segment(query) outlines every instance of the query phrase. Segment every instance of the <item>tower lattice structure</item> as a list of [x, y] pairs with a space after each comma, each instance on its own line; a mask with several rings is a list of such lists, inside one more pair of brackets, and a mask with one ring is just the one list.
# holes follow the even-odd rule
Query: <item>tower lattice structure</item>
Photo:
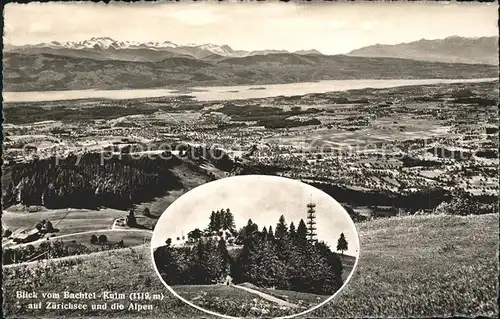
[[316, 205], [313, 203], [309, 203], [307, 206], [307, 229], [308, 231], [307, 236], [309, 241], [311, 242], [315, 242], [316, 240], [317, 233], [316, 232], [316, 216], [315, 209]]

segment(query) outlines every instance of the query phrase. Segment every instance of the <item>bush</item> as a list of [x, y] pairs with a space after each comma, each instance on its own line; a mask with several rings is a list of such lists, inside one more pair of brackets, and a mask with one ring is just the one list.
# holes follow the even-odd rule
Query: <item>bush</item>
[[96, 235], [92, 235], [90, 241], [91, 244], [96, 244], [98, 243], [98, 239]]
[[100, 235], [98, 238], [98, 242], [101, 244], [106, 244], [107, 242], [107, 236], [103, 234], [104, 235]]
[[54, 231], [53, 224], [48, 220], [46, 220], [45, 223], [45, 225], [44, 225], [47, 232], [52, 232]]

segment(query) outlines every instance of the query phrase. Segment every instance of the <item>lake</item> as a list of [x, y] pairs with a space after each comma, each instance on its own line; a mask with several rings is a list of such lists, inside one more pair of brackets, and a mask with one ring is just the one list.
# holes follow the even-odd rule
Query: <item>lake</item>
[[306, 82], [283, 84], [230, 86], [195, 87], [180, 91], [166, 88], [146, 89], [102, 90], [80, 90], [58, 91], [20, 92], [3, 92], [4, 102], [29, 102], [86, 99], [127, 99], [168, 96], [190, 95], [199, 101], [230, 100], [261, 98], [280, 96], [288, 96], [351, 90], [355, 89], [374, 88], [381, 89], [401, 86], [428, 85], [446, 83], [470, 83], [498, 81], [498, 78], [484, 78], [480, 79], [442, 79], [380, 80], [328, 80], [316, 82]]

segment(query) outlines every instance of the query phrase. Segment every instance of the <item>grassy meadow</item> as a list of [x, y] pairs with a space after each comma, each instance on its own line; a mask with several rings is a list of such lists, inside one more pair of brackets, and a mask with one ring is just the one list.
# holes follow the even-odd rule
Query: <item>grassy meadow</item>
[[101, 229], [107, 229], [111, 227], [115, 219], [123, 218], [129, 213], [125, 211], [105, 208], [100, 210], [74, 209], [60, 209], [49, 210], [45, 209], [39, 212], [27, 213], [29, 212], [18, 212], [4, 211], [2, 214], [2, 220], [10, 229], [14, 230], [20, 228], [32, 228], [38, 222], [44, 219], [49, 219], [58, 230], [60, 231], [56, 233], [57, 236]]
[[[498, 214], [475, 216], [418, 216], [381, 219], [357, 224], [360, 237], [360, 260], [350, 283], [333, 301], [304, 317], [405, 317], [498, 316]], [[18, 317], [51, 318], [61, 316], [89, 316], [129, 318], [153, 317], [160, 318], [206, 318], [210, 316], [186, 305], [172, 295], [161, 283], [153, 269], [149, 247], [144, 246], [101, 252], [94, 254], [4, 267], [4, 312], [7, 318]], [[21, 290], [43, 292], [83, 291], [100, 293], [104, 291], [123, 293], [140, 292], [161, 293], [165, 297], [161, 300], [139, 302], [153, 305], [153, 310], [126, 310], [130, 301], [124, 300], [125, 310], [29, 310], [26, 305], [39, 300], [15, 299], [15, 292]], [[213, 300], [209, 300], [211, 288], [207, 287], [205, 301], [218, 307], [219, 311], [239, 316], [249, 314], [247, 305], [257, 305], [251, 315], [258, 316], [260, 301], [256, 295], [244, 296], [231, 294], [213, 295]], [[266, 316], [284, 315], [278, 312], [260, 313]]]

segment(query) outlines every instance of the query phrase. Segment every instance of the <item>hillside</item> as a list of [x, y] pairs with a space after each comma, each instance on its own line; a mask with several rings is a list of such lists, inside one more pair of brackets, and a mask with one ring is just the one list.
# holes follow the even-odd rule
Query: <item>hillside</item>
[[498, 65], [498, 37], [463, 38], [455, 36], [436, 40], [430, 40], [422, 39], [418, 41], [393, 45], [383, 45], [379, 44], [365, 47], [351, 51], [348, 55], [362, 57], [385, 57], [411, 59], [429, 61], [452, 63], [459, 63], [482, 64]]
[[487, 65], [455, 64], [430, 62], [401, 59], [356, 57], [339, 55], [335, 56], [307, 55], [286, 53], [250, 56], [235, 58], [222, 58], [212, 55], [206, 60], [182, 57], [168, 57], [155, 62], [108, 60], [84, 57], [73, 57], [43, 53], [30, 54], [15, 52], [5, 52], [4, 57], [4, 91], [27, 91], [97, 89], [116, 89], [139, 88], [209, 86], [287, 83], [326, 80], [367, 79], [392, 79], [447, 78], [476, 78], [497, 77], [498, 67]]
[[22, 48], [15, 48], [8, 51], [10, 53], [26, 54], [30, 55], [37, 54], [41, 54], [58, 55], [73, 58], [87, 58], [99, 60], [112, 60], [138, 62], [149, 62], [158, 61], [172, 57], [177, 57], [194, 58], [190, 55], [166, 50], [153, 50], [146, 48], [127, 48], [118, 50], [113, 48], [103, 49], [99, 47], [95, 48], [84, 48], [76, 50], [76, 49], [61, 47], [62, 48], [40, 47]]
[[[405, 317], [498, 316], [497, 294], [498, 290], [498, 214], [477, 216], [421, 216], [384, 219], [357, 224], [360, 237], [361, 256], [352, 281], [331, 303], [309, 314], [308, 317]], [[213, 318], [188, 306], [176, 299], [162, 286], [153, 269], [149, 245], [138, 248], [118, 250], [61, 260], [4, 267], [5, 300], [4, 309], [7, 316], [36, 317], [51, 317], [68, 315], [77, 316], [103, 314], [100, 310], [89, 311], [77, 310], [27, 310], [20, 312], [16, 306], [24, 307], [29, 303], [41, 300], [16, 299], [14, 292], [21, 290], [42, 292], [69, 291], [100, 291], [106, 286], [116, 292], [128, 293], [142, 291], [165, 294], [163, 301], [149, 301], [155, 308], [139, 314], [132, 310], [115, 311], [107, 313], [109, 317], [131, 318], [150, 316], [161, 318]], [[221, 307], [239, 308], [243, 303], [235, 304], [229, 297], [215, 302]], [[97, 273], [107, 273], [104, 278]]]

